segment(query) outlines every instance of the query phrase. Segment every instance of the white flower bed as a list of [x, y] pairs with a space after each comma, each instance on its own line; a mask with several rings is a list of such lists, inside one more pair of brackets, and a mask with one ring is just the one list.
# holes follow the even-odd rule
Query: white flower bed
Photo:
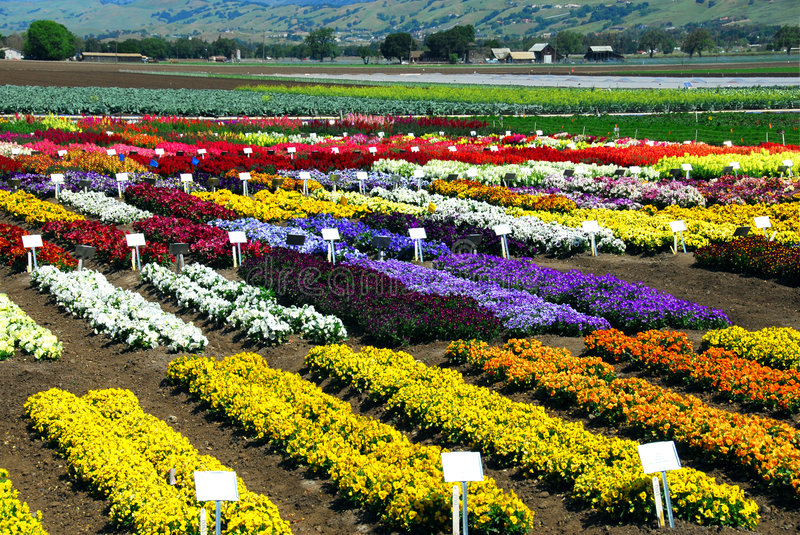
[[266, 291], [241, 282], [229, 281], [208, 267], [198, 264], [187, 265], [180, 276], [157, 264], [149, 264], [142, 269], [142, 278], [163, 292], [174, 296], [180, 304], [204, 312], [219, 323], [227, 323], [246, 332], [247, 336], [258, 341], [273, 343], [284, 343], [294, 331], [317, 343], [327, 343], [344, 340], [347, 336], [346, 329], [339, 318], [320, 314], [310, 305], [299, 307], [285, 307], [280, 305]]
[[62, 355], [63, 345], [51, 331], [39, 325], [5, 294], [0, 294], [0, 361], [14, 355], [15, 347], [19, 347], [37, 359], [57, 359]]
[[32, 272], [32, 281], [43, 291], [49, 292], [59, 304], [74, 315], [86, 318], [97, 333], [102, 333], [131, 347], [153, 348], [163, 344], [173, 351], [181, 350], [190, 351], [202, 350], [208, 342], [200, 329], [183, 321], [174, 315], [163, 311], [158, 303], [148, 301], [137, 293], [117, 288], [108, 282], [102, 274], [91, 270], [63, 272], [52, 266], [43, 266]]
[[60, 199], [65, 203], [75, 208], [80, 212], [98, 218], [104, 223], [117, 224], [129, 224], [135, 221], [152, 217], [152, 212], [142, 210], [115, 199], [107, 197], [103, 192], [74, 192], [67, 190], [61, 192]]
[[[491, 228], [497, 225], [506, 224], [511, 225], [513, 237], [535, 245], [542, 253], [553, 254], [573, 253], [588, 249], [590, 236], [583, 230], [562, 225], [554, 222], [546, 223], [534, 216], [515, 217], [506, 213], [506, 209], [480, 201], [448, 197], [423, 191], [414, 191], [402, 187], [392, 191], [375, 187], [370, 194], [392, 201], [427, 206], [430, 202], [436, 205], [436, 212], [429, 217], [436, 219], [445, 219], [449, 217], [484, 228]], [[622, 240], [615, 238], [611, 230], [603, 228], [595, 237], [598, 249], [602, 251], [618, 253], [624, 252], [626, 247]]]
[[[508, 186], [540, 186], [543, 180], [550, 175], [563, 175], [564, 170], [573, 169], [578, 166], [583, 168], [583, 175], [589, 177], [612, 176], [616, 170], [625, 168], [617, 165], [577, 164], [570, 162], [559, 162], [529, 161], [524, 164], [492, 165], [493, 164], [475, 165], [458, 161], [452, 161], [432, 160], [422, 166], [402, 160], [377, 160], [372, 167], [372, 171], [388, 172], [410, 177], [415, 170], [422, 170], [426, 176], [443, 179], [450, 174], [458, 174], [460, 179], [466, 179], [468, 169], [474, 169], [478, 174], [470, 179], [486, 184], [499, 185], [507, 173], [514, 173], [516, 177], [514, 183]], [[642, 167], [639, 176], [641, 180], [659, 180], [659, 173], [651, 167]]]

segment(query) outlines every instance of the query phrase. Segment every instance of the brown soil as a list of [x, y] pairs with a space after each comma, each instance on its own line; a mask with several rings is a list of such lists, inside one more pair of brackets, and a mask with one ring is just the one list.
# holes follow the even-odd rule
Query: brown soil
[[[217, 456], [224, 464], [237, 471], [251, 490], [269, 495], [285, 519], [292, 521], [294, 533], [320, 533], [336, 535], [393, 533], [370, 516], [337, 496], [332, 483], [288, 462], [264, 443], [252, 440], [230, 424], [210, 416], [184, 392], [165, 381], [166, 364], [176, 356], [162, 349], [133, 351], [92, 332], [84, 320], [74, 318], [59, 309], [47, 296], [30, 287], [27, 273], [15, 273], [0, 267], [0, 292], [6, 293], [40, 324], [52, 330], [64, 344], [64, 356], [56, 362], [36, 362], [19, 353], [0, 365], [0, 438], [0, 466], [7, 469], [22, 499], [43, 512], [45, 528], [53, 535], [129, 532], [108, 523], [106, 502], [67, 474], [64, 459], [44, 444], [24, 414], [23, 404], [30, 395], [55, 386], [80, 395], [97, 388], [128, 388], [137, 395], [144, 409], [169, 423], [204, 453]], [[800, 290], [753, 278], [693, 268], [691, 255], [665, 255], [649, 256], [580, 256], [566, 260], [542, 258], [541, 263], [552, 267], [613, 274], [629, 281], [639, 281], [684, 298], [724, 310], [734, 323], [752, 330], [772, 325], [800, 328]], [[536, 514], [537, 533], [554, 534], [586, 533], [624, 535], [655, 532], [655, 526], [617, 525], [569, 501], [565, 491], [524, 477], [516, 470], [499, 467], [487, 458], [488, 473], [503, 487], [514, 490]], [[206, 354], [218, 358], [245, 350], [261, 353], [271, 366], [304, 374], [303, 359], [310, 345], [300, 339], [278, 347], [253, 346], [242, 342], [235, 332], [220, 328], [160, 297], [131, 271], [110, 271], [102, 266], [88, 266], [105, 272], [111, 283], [142, 292], [148, 299], [160, 301], [164, 308], [202, 327], [210, 342]], [[783, 534], [800, 532], [800, 511], [797, 500], [763, 488], [739, 470], [704, 464], [702, 460], [681, 452], [683, 463], [708, 471], [721, 481], [742, 486], [761, 506], [759, 533]], [[533, 393], [508, 392], [514, 400], [542, 404], [554, 415], [584, 422], [591, 430], [605, 435], [641, 438], [620, 430], [599, 425], [568, 407], [554, 406]], [[328, 392], [349, 401], [357, 412], [390, 421], [379, 406], [368, 403], [359, 394], [323, 383]], [[429, 365], [446, 365], [443, 356], [447, 341], [404, 348]], [[583, 352], [582, 339], [543, 335], [545, 343], [566, 347], [576, 354]], [[678, 521], [677, 534], [735, 533], [733, 529], [704, 528]], [[461, 445], [444, 443], [440, 437], [400, 427], [414, 440], [454, 447]], [[709, 403], [734, 410], [748, 410], [700, 393]], [[486, 385], [484, 377], [463, 369], [469, 381]], [[797, 427], [799, 418], [771, 414]], [[656, 383], [685, 391], [658, 378], [649, 378]], [[1, 214], [0, 221], [26, 226]], [[696, 343], [703, 333], [690, 331], [690, 336]], [[620, 368], [622, 376], [639, 372]], [[348, 344], [358, 347], [360, 339], [353, 339]], [[226, 276], [235, 277], [234, 271], [224, 271]]]
[[[551, 74], [580, 75], [605, 75], [635, 70], [645, 74], [654, 71], [674, 71], [676, 76], [683, 76], [682, 72], [686, 67], [679, 65], [637, 65], [629, 64], [544, 66], [536, 65], [519, 66], [511, 65], [476, 65], [454, 66], [426, 65], [401, 67], [381, 65], [347, 66], [327, 65], [315, 62], [305, 62], [292, 65], [250, 64], [245, 65], [198, 62], [177, 64], [163, 63], [154, 64], [128, 63], [107, 64], [76, 62], [18, 61], [1, 60], [0, 65], [0, 80], [2, 84], [52, 86], [164, 88], [217, 89], [231, 89], [248, 84], [259, 84], [306, 85], [296, 81], [257, 81], [238, 79], [195, 77], [175, 75], [147, 74], [152, 72], [163, 73], [180, 73], [191, 72], [236, 75], [260, 75], [322, 73], [338, 74], [351, 73], [388, 73], [399, 74], [424, 72], [428, 73], [467, 74], [477, 71], [483, 74]], [[786, 67], [786, 62], [773, 61], [756, 64], [759, 67]], [[691, 64], [692, 73], [704, 68], [704, 64]], [[708, 69], [718, 69], [718, 64], [708, 64]], [[749, 76], [746, 71], [735, 76]], [[703, 76], [715, 76], [710, 72]]]

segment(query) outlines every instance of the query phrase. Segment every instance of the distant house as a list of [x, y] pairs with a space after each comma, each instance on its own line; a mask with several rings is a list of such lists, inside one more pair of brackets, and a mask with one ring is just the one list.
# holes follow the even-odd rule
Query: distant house
[[4, 59], [9, 60], [19, 60], [23, 59], [22, 53], [14, 49], [10, 48], [0, 48], [0, 53], [3, 53]]
[[501, 62], [505, 62], [510, 61], [510, 56], [511, 50], [508, 48], [491, 48], [492, 58], [496, 60]]
[[614, 52], [612, 47], [607, 45], [601, 46], [591, 46], [583, 58], [587, 61], [624, 61], [624, 56], [618, 53]]
[[420, 63], [424, 54], [424, 51], [420, 50], [414, 50], [410, 52], [410, 62], [413, 64]]
[[525, 51], [510, 51], [509, 54], [509, 61], [513, 63], [531, 63], [535, 62], [536, 58], [535, 54], [533, 52]]
[[558, 55], [554, 47], [549, 43], [536, 43], [527, 51], [534, 53], [536, 62], [541, 63], [552, 63], [564, 58], [562, 55]]
[[78, 59], [81, 61], [103, 63], [140, 63], [146, 61], [146, 56], [136, 53], [112, 53], [90, 52], [83, 52], [78, 55]]

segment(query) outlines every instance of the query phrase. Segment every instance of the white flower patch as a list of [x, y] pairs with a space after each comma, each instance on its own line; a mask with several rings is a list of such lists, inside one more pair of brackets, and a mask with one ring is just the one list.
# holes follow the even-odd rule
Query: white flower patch
[[135, 221], [152, 217], [152, 212], [142, 210], [115, 199], [107, 197], [103, 192], [74, 192], [66, 190], [61, 192], [61, 201], [75, 208], [80, 212], [98, 218], [104, 223], [117, 224], [129, 224]]
[[157, 264], [147, 264], [142, 271], [142, 278], [157, 287], [160, 291], [175, 296], [180, 304], [206, 313], [216, 321], [245, 331], [247, 336], [258, 341], [273, 343], [284, 343], [294, 331], [317, 343], [327, 343], [344, 340], [347, 336], [345, 327], [338, 317], [319, 314], [313, 306], [293, 307], [283, 307], [265, 290], [240, 282], [227, 280], [210, 268], [199, 264], [192, 264], [185, 267], [180, 276]]
[[148, 301], [138, 293], [117, 288], [108, 282], [102, 274], [87, 269], [76, 272], [63, 272], [52, 266], [42, 266], [31, 274], [32, 281], [43, 291], [48, 291], [60, 305], [76, 316], [86, 318], [96, 333], [102, 333], [131, 347], [153, 348], [163, 344], [171, 350], [197, 351], [204, 349], [208, 342], [201, 330], [190, 323], [186, 323], [174, 315], [163, 311], [158, 303]]
[[[495, 206], [482, 201], [462, 199], [400, 188], [391, 191], [376, 187], [370, 194], [394, 201], [427, 206], [429, 202], [436, 205], [436, 212], [429, 217], [436, 219], [453, 218], [479, 227], [490, 228], [502, 224], [511, 225], [513, 237], [535, 245], [542, 253], [553, 254], [575, 253], [588, 249], [590, 236], [584, 229], [570, 227], [554, 222], [546, 223], [534, 216], [530, 215], [515, 217], [506, 213], [506, 208]], [[614, 237], [612, 230], [603, 228], [596, 236], [599, 250], [618, 253], [625, 252], [625, 243]]]
[[14, 355], [15, 347], [19, 347], [24, 351], [38, 359], [56, 359], [60, 357], [63, 350], [62, 344], [50, 330], [40, 326], [5, 294], [0, 294], [0, 361]]

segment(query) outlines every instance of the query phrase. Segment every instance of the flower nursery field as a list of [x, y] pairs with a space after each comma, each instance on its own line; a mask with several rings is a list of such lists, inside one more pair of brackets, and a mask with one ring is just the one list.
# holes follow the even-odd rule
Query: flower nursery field
[[[471, 533], [629, 534], [656, 531], [650, 482], [639, 465], [635, 444], [674, 439], [684, 468], [669, 475], [678, 533], [795, 533], [800, 524], [800, 146], [771, 143], [751, 146], [496, 132], [480, 121], [353, 115], [336, 122], [248, 118], [220, 123], [167, 116], [137, 119], [25, 117], [0, 121], [0, 471], [1, 533], [198, 533], [191, 475], [194, 470], [236, 470], [241, 502], [224, 508], [224, 533], [435, 534], [448, 532], [449, 486], [442, 483], [439, 449], [482, 451], [487, 481], [470, 487]], [[24, 234], [41, 234], [37, 268], [28, 274]], [[245, 233], [241, 267], [234, 267], [228, 231]], [[187, 267], [178, 276], [168, 244], [187, 243]], [[124, 235], [143, 233], [140, 272]], [[497, 227], [508, 226], [508, 259], [501, 258]], [[75, 245], [96, 248], [79, 273]], [[428, 234], [416, 244], [408, 231], [421, 226]], [[686, 223], [680, 238], [669, 230], [675, 219]], [[334, 228], [341, 237], [331, 246], [321, 238]], [[289, 236], [304, 235], [305, 244], [288, 246]], [[749, 237], [733, 236], [741, 226], [753, 227]], [[33, 520], [16, 499], [42, 514]], [[771, 223], [764, 231], [754, 227], [763, 216]]]

